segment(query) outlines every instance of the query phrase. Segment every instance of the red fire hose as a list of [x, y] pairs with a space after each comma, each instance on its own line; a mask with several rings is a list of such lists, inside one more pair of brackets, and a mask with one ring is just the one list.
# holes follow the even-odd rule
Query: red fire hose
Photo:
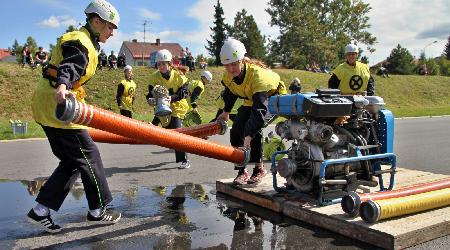
[[401, 189], [372, 193], [359, 194], [355, 192], [351, 192], [347, 195], [342, 198], [341, 205], [342, 209], [348, 214], [356, 216], [358, 213], [361, 203], [370, 200], [381, 200], [401, 197], [413, 195], [442, 189], [446, 188], [450, 188], [450, 178], [430, 183], [414, 185], [415, 186], [406, 187]]
[[155, 126], [149, 126], [146, 123], [136, 120], [105, 110], [84, 103], [80, 103], [72, 98], [67, 98], [65, 103], [58, 105], [56, 109], [56, 117], [62, 121], [68, 123], [72, 122], [77, 124], [84, 125], [133, 139], [181, 151], [230, 162], [240, 165], [245, 165], [249, 162], [250, 153], [248, 149], [242, 148], [236, 148], [215, 143], [171, 130], [165, 129]]
[[[202, 138], [203, 137], [210, 136], [218, 134], [222, 135], [226, 133], [227, 129], [227, 124], [224, 122], [219, 120], [212, 123], [207, 124], [203, 124], [191, 127], [174, 129], [174, 130], [180, 133]], [[126, 137], [119, 135], [96, 129], [91, 128], [88, 131], [90, 135], [95, 142], [109, 143], [114, 144], [150, 144], [143, 140], [138, 140]], [[149, 124], [146, 126], [155, 126]]]

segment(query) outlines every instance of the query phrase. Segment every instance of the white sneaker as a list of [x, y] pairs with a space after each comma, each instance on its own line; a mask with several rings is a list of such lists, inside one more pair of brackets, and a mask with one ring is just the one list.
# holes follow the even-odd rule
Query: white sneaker
[[191, 167], [190, 162], [189, 160], [186, 161], [181, 163], [181, 165], [177, 168], [182, 169], [187, 169]]

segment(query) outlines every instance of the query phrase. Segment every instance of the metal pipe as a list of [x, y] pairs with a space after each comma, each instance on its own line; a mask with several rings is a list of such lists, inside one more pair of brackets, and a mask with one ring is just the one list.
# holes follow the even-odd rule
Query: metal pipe
[[67, 98], [65, 103], [57, 105], [56, 111], [56, 117], [60, 120], [66, 123], [72, 122], [78, 124], [87, 126], [137, 140], [144, 140], [149, 143], [176, 150], [195, 154], [220, 160], [231, 162], [241, 166], [248, 163], [250, 156], [250, 151], [245, 148], [237, 148], [223, 145], [180, 133], [175, 131], [154, 126], [150, 126], [142, 121], [134, 120], [130, 118], [83, 103], [78, 102], [73, 98]]
[[[201, 137], [211, 136], [217, 134], [225, 134], [227, 130], [227, 125], [223, 120], [219, 120], [213, 123], [203, 124], [186, 128], [178, 128], [173, 130], [181, 133], [193, 136], [203, 138]], [[138, 140], [126, 137], [119, 135], [96, 129], [90, 128], [88, 132], [93, 140], [96, 142], [116, 144], [152, 144], [142, 140]], [[148, 126], [153, 126], [155, 125], [148, 124]]]
[[360, 209], [360, 215], [363, 220], [368, 223], [373, 223], [383, 219], [391, 218], [395, 217], [424, 211], [445, 206], [450, 205], [450, 188], [446, 188], [429, 192], [395, 198], [375, 201], [371, 200], [362, 203]]
[[450, 188], [450, 178], [430, 183], [420, 184], [396, 190], [392, 190], [380, 192], [359, 194], [355, 192], [348, 192], [350, 193], [342, 198], [341, 206], [344, 212], [354, 216], [357, 216], [361, 203], [365, 202], [369, 200], [379, 200], [395, 198], [407, 196], [422, 193], [433, 191], [446, 188]]

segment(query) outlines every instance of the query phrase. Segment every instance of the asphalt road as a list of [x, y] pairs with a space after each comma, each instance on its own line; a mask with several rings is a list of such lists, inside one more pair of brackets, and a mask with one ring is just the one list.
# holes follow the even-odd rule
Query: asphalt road
[[[98, 143], [112, 190], [125, 190], [130, 185], [157, 186], [155, 185], [170, 186], [188, 182], [195, 183], [213, 183], [218, 179], [234, 177], [235, 172], [231, 163], [189, 154], [192, 167], [186, 170], [179, 170], [174, 162], [175, 157], [172, 150], [152, 145], [115, 145]], [[394, 150], [398, 158], [398, 167], [407, 168], [443, 174], [450, 174], [450, 117], [400, 119], [395, 119], [395, 136]], [[42, 139], [36, 140], [23, 140], [4, 142], [0, 142], [0, 178], [15, 180], [31, 179], [50, 175], [57, 164], [57, 160], [52, 154], [47, 141]], [[210, 140], [228, 145], [228, 135], [210, 137]]]
[[[207, 184], [206, 189], [210, 188], [209, 192], [214, 192], [214, 184], [217, 179], [231, 178], [235, 176], [233, 164], [226, 162], [193, 155], [189, 155], [192, 165], [190, 169], [180, 170], [174, 162], [175, 157], [172, 150], [150, 145], [120, 145], [98, 144], [104, 163], [111, 191], [118, 193], [128, 193], [137, 187], [175, 186], [187, 183]], [[395, 123], [395, 152], [398, 157], [398, 167], [408, 168], [437, 173], [450, 175], [450, 117], [433, 118], [397, 119]], [[17, 241], [13, 239], [5, 246], [25, 247], [48, 246], [58, 244], [63, 247], [75, 247], [66, 242], [81, 243], [96, 242], [100, 239], [107, 239], [113, 236], [120, 239], [145, 233], [159, 235], [164, 233], [165, 237], [179, 237], [179, 231], [173, 229], [178, 227], [171, 224], [171, 220], [160, 220], [159, 216], [141, 217], [133, 217], [127, 204], [128, 214], [123, 223], [115, 228], [94, 228], [78, 223], [80, 219], [77, 210], [63, 213], [70, 215], [68, 222], [70, 231], [59, 238], [34, 233], [24, 235], [18, 232]], [[51, 152], [48, 142], [44, 139], [36, 140], [23, 140], [0, 142], [0, 179], [7, 180], [31, 180], [41, 177], [48, 177], [57, 165], [57, 161]], [[450, 242], [450, 237], [448, 236], [418, 247], [416, 249], [427, 249], [431, 247], [444, 246]], [[220, 143], [228, 144], [228, 135], [223, 136], [214, 136], [209, 139]], [[143, 197], [141, 206], [150, 209], [152, 201], [147, 200], [154, 196]], [[136, 241], [146, 249], [150, 244], [147, 237]], [[7, 219], [0, 218], [0, 226], [9, 223]], [[337, 245], [329, 244], [327, 248], [333, 249]], [[210, 221], [215, 221], [217, 215], [213, 215]], [[220, 237], [223, 233], [216, 233], [220, 243]], [[306, 233], [314, 235], [318, 234], [310, 231]], [[20, 216], [27, 212], [19, 211]], [[268, 226], [265, 230], [269, 232], [271, 230]], [[197, 246], [191, 242], [190, 247]], [[285, 245], [289, 248], [296, 245]], [[106, 247], [101, 243], [98, 247]], [[5, 233], [10, 234], [5, 227]], [[64, 220], [58, 216], [57, 220]]]

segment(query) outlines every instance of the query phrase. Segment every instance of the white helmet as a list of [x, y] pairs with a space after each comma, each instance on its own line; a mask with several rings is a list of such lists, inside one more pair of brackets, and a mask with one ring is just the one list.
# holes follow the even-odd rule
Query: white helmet
[[348, 44], [345, 48], [345, 53], [350, 53], [354, 52], [358, 53], [359, 51], [357, 46], [353, 44]]
[[220, 55], [221, 63], [225, 65], [231, 63], [241, 60], [244, 58], [246, 52], [247, 52], [243, 43], [233, 38], [227, 38], [229, 39], [225, 40], [220, 52]]
[[162, 49], [162, 50], [157, 51], [155, 56], [155, 60], [156, 62], [163, 61], [171, 62], [172, 60], [172, 55], [170, 51], [166, 49]]
[[92, 0], [90, 4], [86, 7], [85, 11], [85, 14], [90, 14], [94, 13], [98, 15], [99, 15], [100, 18], [113, 24], [118, 28], [120, 20], [120, 17], [118, 12], [114, 6], [113, 6], [108, 2], [104, 0]]
[[128, 65], [127, 64], [124, 68], [124, 71], [130, 70], [131, 71], [132, 70], [132, 66]]
[[201, 73], [201, 77], [205, 77], [208, 81], [209, 82], [213, 81], [212, 80], [212, 73], [209, 71], [202, 71]]

